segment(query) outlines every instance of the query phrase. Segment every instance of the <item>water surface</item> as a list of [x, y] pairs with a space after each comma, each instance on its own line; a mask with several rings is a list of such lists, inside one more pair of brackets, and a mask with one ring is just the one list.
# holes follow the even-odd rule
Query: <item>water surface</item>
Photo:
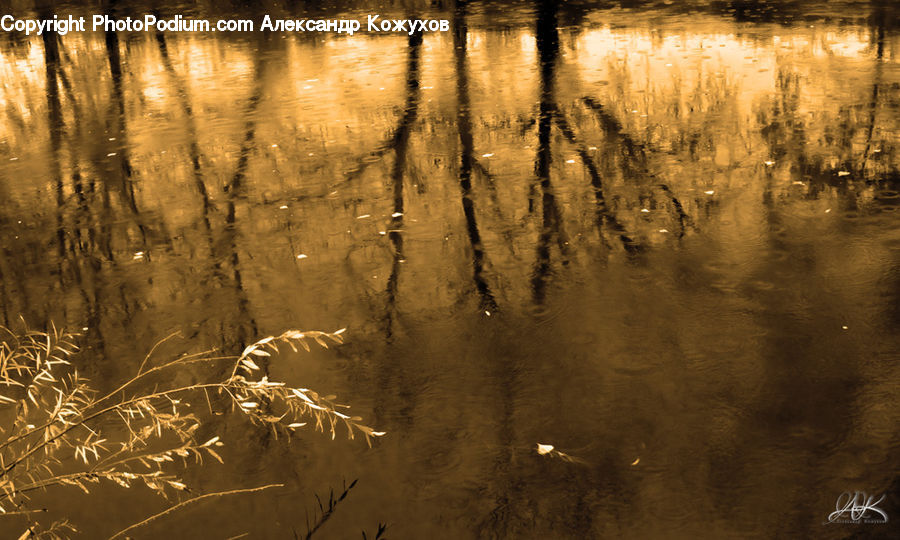
[[[234, 352], [259, 337], [289, 329], [348, 329], [346, 346], [273, 360], [271, 377], [336, 394], [386, 435], [372, 448], [310, 432], [288, 443], [231, 418], [214, 420], [227, 444], [226, 461], [185, 473], [200, 492], [284, 481], [284, 490], [196, 507], [145, 531], [174, 538], [290, 538], [303, 531], [316, 494], [358, 477], [360, 483], [317, 536], [349, 539], [386, 521], [391, 538], [836, 538], [888, 534], [878, 525], [823, 525], [842, 491], [889, 492], [884, 508], [897, 520], [900, 401], [900, 48], [896, 8], [887, 2], [723, 4], [708, 8], [659, 3], [473, 4], [453, 7], [340, 5], [322, 9], [323, 16], [362, 18], [366, 12], [451, 19], [451, 33], [401, 34], [69, 34], [58, 41], [4, 35], [0, 54], [0, 324], [83, 328], [83, 370], [102, 388], [130, 376], [156, 341], [177, 330], [185, 339], [167, 343], [161, 355], [212, 347]], [[165, 507], [147, 491], [104, 489], [98, 502], [71, 488], [46, 497], [89, 538], [103, 537]], [[290, 4], [255, 8], [191, 7], [221, 16], [309, 15]], [[541, 442], [579, 459], [574, 463], [537, 454]]]

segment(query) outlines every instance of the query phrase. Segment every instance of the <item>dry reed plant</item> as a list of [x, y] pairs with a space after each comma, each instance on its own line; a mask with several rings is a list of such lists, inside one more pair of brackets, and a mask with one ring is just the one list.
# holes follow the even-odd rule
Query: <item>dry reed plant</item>
[[[216, 449], [224, 444], [217, 435], [197, 438], [204, 419], [191, 412], [196, 404], [225, 405], [254, 423], [271, 429], [276, 435], [287, 435], [307, 424], [334, 437], [342, 424], [350, 439], [360, 433], [370, 445], [373, 438], [384, 435], [361, 423], [361, 417], [347, 415], [347, 406], [333, 402], [334, 396], [321, 396], [315, 391], [269, 380], [257, 363], [279, 352], [279, 346], [309, 350], [311, 341], [323, 347], [343, 342], [343, 329], [335, 332], [291, 331], [262, 339], [248, 346], [239, 356], [216, 356], [210, 351], [187, 355], [151, 366], [149, 353], [133, 378], [102, 396], [70, 364], [70, 358], [78, 351], [74, 335], [54, 329], [48, 332], [26, 331], [16, 334], [4, 328], [8, 336], [0, 341], [0, 517], [35, 513], [28, 505], [29, 493], [61, 485], [75, 486], [90, 495], [92, 486], [107, 480], [126, 489], [140, 483], [165, 497], [192, 492], [179, 475], [166, 466], [175, 461], [200, 463], [205, 457], [223, 461]], [[218, 367], [219, 376], [187, 384], [178, 383], [173, 373], [180, 368], [204, 364]], [[63, 538], [75, 528], [65, 521], [43, 527], [37, 521], [21, 538]], [[174, 506], [214, 495], [191, 495]], [[259, 491], [261, 487], [231, 491], [222, 494]], [[152, 516], [131, 528], [157, 518]]]

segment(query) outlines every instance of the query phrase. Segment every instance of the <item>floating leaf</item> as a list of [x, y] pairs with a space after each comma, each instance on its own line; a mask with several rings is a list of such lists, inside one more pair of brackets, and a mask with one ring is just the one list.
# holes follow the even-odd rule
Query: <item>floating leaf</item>
[[543, 455], [544, 455], [548, 454], [554, 450], [554, 446], [545, 444], [537, 443], [537, 450], [538, 454]]

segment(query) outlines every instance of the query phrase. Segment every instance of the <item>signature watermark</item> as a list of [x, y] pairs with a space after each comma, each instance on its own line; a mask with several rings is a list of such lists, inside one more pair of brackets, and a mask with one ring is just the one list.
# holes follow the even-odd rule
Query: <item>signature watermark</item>
[[835, 505], [835, 511], [828, 515], [827, 522], [822, 524], [838, 523], [857, 524], [881, 524], [889, 522], [887, 513], [877, 506], [886, 498], [884, 494], [876, 500], [875, 496], [871, 496], [861, 490], [855, 492], [844, 492], [838, 498]]

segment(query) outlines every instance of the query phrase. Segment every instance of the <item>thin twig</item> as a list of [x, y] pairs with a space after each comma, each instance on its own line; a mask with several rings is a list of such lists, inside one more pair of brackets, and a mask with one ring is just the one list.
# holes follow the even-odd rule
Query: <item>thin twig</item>
[[268, 489], [278, 487], [283, 487], [285, 484], [270, 484], [264, 486], [211, 493], [198, 496], [187, 500], [166, 509], [126, 528], [110, 536], [108, 540], [113, 540], [122, 536], [127, 532], [156, 520], [184, 507], [201, 501], [210, 498], [238, 494], [257, 492]]
[[146, 364], [157, 348], [171, 338], [181, 333], [178, 329], [176, 331], [170, 334], [155, 344], [148, 353], [143, 360], [137, 372], [138, 377], [141, 374]]

